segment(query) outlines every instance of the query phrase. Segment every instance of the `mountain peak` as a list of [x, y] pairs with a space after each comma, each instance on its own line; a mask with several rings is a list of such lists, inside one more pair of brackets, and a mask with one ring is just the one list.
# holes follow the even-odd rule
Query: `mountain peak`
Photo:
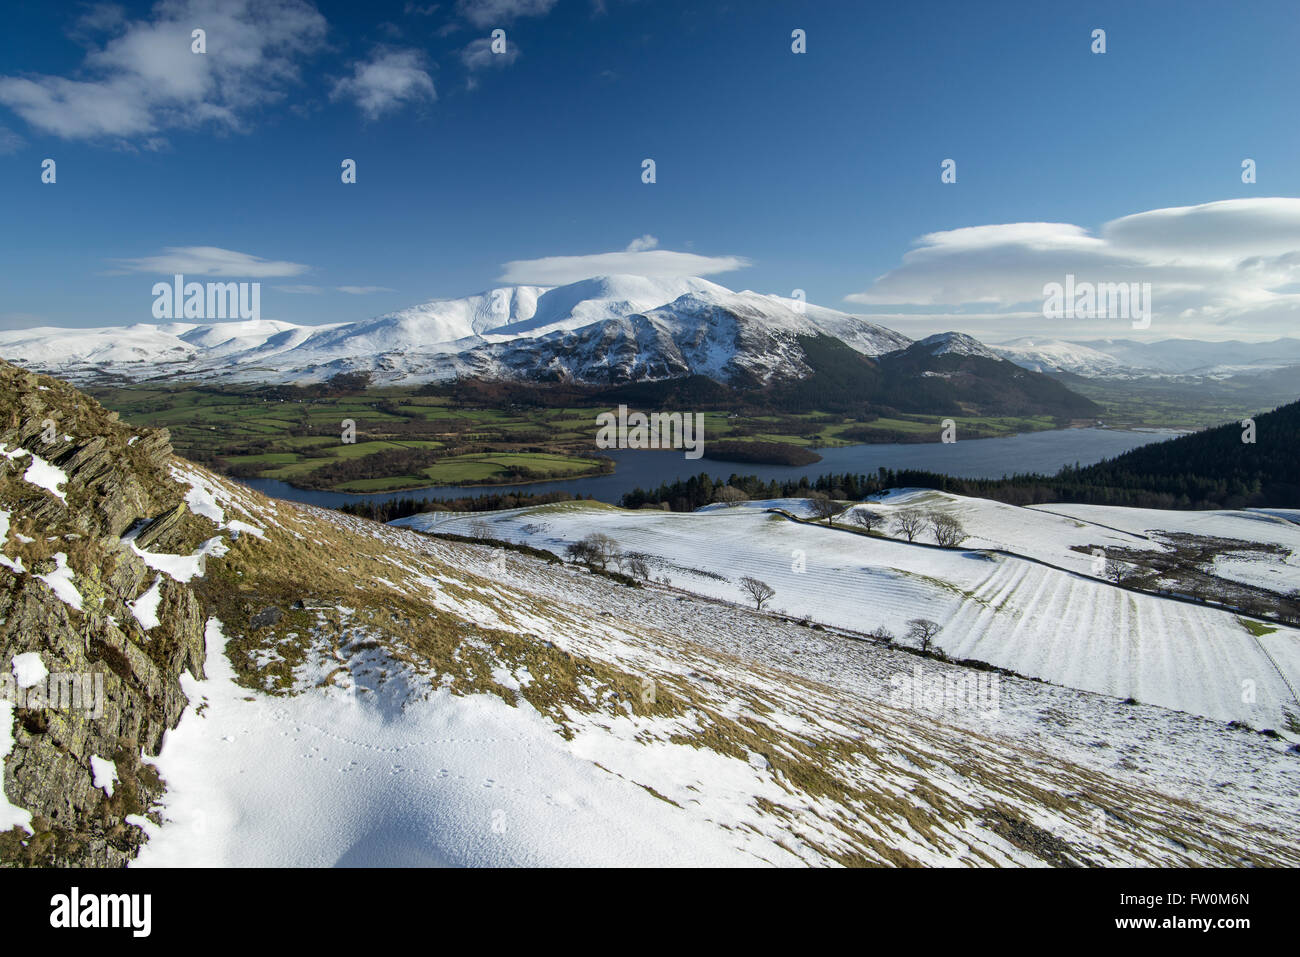
[[927, 352], [932, 355], [952, 354], [982, 357], [997, 360], [999, 356], [980, 342], [969, 335], [953, 331], [932, 335], [915, 343], [911, 348]]

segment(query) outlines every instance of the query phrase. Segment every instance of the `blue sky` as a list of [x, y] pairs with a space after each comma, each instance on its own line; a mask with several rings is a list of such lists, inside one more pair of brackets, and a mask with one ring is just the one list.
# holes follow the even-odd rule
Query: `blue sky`
[[[585, 265], [692, 271], [731, 287], [788, 295], [797, 288], [819, 304], [874, 315], [912, 335], [953, 327], [994, 339], [1044, 330], [1033, 301], [1044, 281], [1064, 274], [1154, 282], [1162, 308], [1150, 334], [1253, 337], [1286, 333], [1300, 316], [1300, 175], [1300, 126], [1294, 121], [1300, 20], [1294, 3], [909, 3], [628, 0], [466, 0], [381, 4], [181, 0], [160, 4], [36, 6], [12, 10], [0, 39], [0, 188], [5, 229], [0, 328], [151, 322], [152, 285], [180, 261], [188, 277], [261, 280], [263, 317], [310, 323], [359, 319], [431, 298], [469, 295], [509, 279], [551, 284]], [[484, 50], [493, 28], [506, 30], [506, 55]], [[207, 29], [207, 54], [190, 53], [190, 28]], [[357, 160], [357, 184], [339, 182], [343, 158]], [[807, 54], [791, 53], [792, 29], [807, 31]], [[57, 161], [57, 183], [41, 183], [41, 160]], [[957, 183], [940, 182], [941, 161], [957, 161]], [[1258, 182], [1242, 183], [1241, 161], [1255, 159]], [[655, 159], [657, 183], [641, 182], [642, 159]], [[1093, 29], [1106, 30], [1106, 53], [1091, 52]], [[1058, 223], [1048, 231], [995, 226]]]

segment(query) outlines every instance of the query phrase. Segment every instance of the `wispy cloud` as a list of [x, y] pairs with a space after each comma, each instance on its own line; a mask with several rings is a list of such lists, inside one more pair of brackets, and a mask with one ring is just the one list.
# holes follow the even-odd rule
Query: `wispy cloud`
[[22, 137], [6, 127], [0, 126], [0, 155], [8, 155], [16, 152], [25, 145], [25, 141]]
[[557, 0], [458, 0], [456, 9], [459, 14], [477, 27], [497, 27], [506, 25], [521, 17], [534, 17], [547, 15], [555, 4]]
[[506, 66], [518, 59], [520, 52], [518, 45], [512, 41], [507, 42], [504, 51], [499, 53], [493, 52], [491, 38], [486, 37], [473, 40], [462, 50], [460, 56], [463, 64], [469, 71], [478, 71], [490, 68], [498, 68]]
[[627, 274], [665, 278], [689, 276], [703, 276], [734, 271], [751, 266], [750, 260], [737, 256], [708, 256], [658, 249], [658, 240], [648, 234], [632, 241], [623, 251], [574, 256], [555, 256], [529, 260], [512, 261], [504, 264], [500, 282], [551, 285], [565, 284], [598, 275]]
[[[0, 102], [18, 114], [34, 129], [66, 139], [116, 138], [129, 140], [175, 128], [189, 128], [211, 123], [229, 129], [241, 129], [245, 113], [283, 97], [286, 89], [298, 81], [300, 60], [323, 47], [327, 22], [311, 4], [300, 0], [169, 0], [156, 6], [152, 20], [127, 20], [115, 6], [97, 6], [78, 23], [73, 35], [91, 47], [75, 76], [41, 75], [0, 77]], [[206, 54], [192, 53], [191, 32], [198, 27], [206, 31]]]
[[182, 274], [233, 277], [253, 279], [289, 277], [300, 275], [309, 270], [310, 266], [291, 262], [269, 260], [246, 253], [209, 246], [167, 247], [158, 255], [138, 258], [113, 260], [121, 271], [163, 274]]
[[306, 284], [292, 284], [290, 285], [279, 285], [274, 288], [278, 291], [293, 294], [301, 294], [318, 295], [332, 291], [352, 295], [364, 295], [396, 291], [388, 287], [380, 286], [367, 286], [345, 285], [330, 287]]
[[[1067, 223], [1023, 223], [974, 226], [923, 235], [896, 268], [877, 278], [868, 290], [846, 297], [847, 301], [879, 307], [926, 307], [924, 322], [938, 322], [944, 313], [952, 320], [947, 327], [969, 329], [969, 307], [978, 307], [983, 330], [989, 330], [989, 317], [1001, 312], [1020, 321], [1043, 302], [1045, 284], [1062, 282], [1068, 273], [1082, 282], [1152, 283], [1153, 333], [1194, 335], [1220, 333], [1248, 324], [1254, 332], [1291, 330], [1300, 312], [1300, 199], [1276, 197], [1232, 200], [1140, 212], [1108, 222], [1095, 232]], [[1051, 330], [1056, 335], [1117, 334], [1121, 327], [1103, 320]], [[905, 322], [905, 314], [878, 312], [871, 315]], [[1009, 331], [1027, 332], [1019, 321]]]
[[406, 105], [437, 99], [433, 79], [425, 68], [426, 58], [422, 52], [414, 49], [394, 50], [381, 48], [376, 50], [368, 60], [354, 64], [353, 75], [337, 81], [330, 99], [353, 99], [367, 118], [372, 120]]

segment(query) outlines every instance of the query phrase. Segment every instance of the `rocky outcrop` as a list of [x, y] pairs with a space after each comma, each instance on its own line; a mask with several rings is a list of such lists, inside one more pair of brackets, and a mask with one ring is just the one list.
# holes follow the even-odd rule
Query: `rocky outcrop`
[[[146, 838], [140, 825], [165, 785], [142, 757], [159, 753], [165, 731], [176, 725], [187, 702], [178, 678], [186, 671], [203, 676], [205, 614], [190, 587], [150, 568], [121, 536], [130, 529], [142, 529], [152, 550], [188, 552], [196, 539], [211, 534], [212, 524], [189, 513], [183, 501], [184, 488], [168, 475], [172, 452], [166, 431], [133, 429], [73, 388], [0, 362], [0, 507], [6, 532], [0, 543], [6, 562], [0, 569], [0, 692], [13, 703], [13, 745], [3, 767], [4, 797], [32, 814], [32, 826], [0, 833], [0, 865], [123, 866]], [[54, 491], [27, 478], [36, 456], [67, 477]], [[132, 605], [156, 586], [159, 599], [138, 617]]]

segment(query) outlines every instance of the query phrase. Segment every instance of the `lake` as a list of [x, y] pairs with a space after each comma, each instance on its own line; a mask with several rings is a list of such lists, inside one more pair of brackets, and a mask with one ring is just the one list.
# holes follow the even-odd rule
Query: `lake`
[[1089, 465], [1145, 444], [1173, 437], [1182, 433], [1160, 430], [1132, 431], [1086, 428], [1034, 432], [1003, 438], [959, 440], [955, 443], [893, 444], [858, 445], [818, 450], [823, 460], [807, 466], [781, 466], [685, 459], [682, 451], [614, 450], [605, 453], [617, 463], [615, 473], [580, 479], [504, 486], [436, 486], [399, 492], [355, 494], [299, 489], [275, 479], [245, 479], [243, 483], [269, 496], [324, 507], [362, 501], [379, 502], [402, 498], [451, 498], [499, 492], [541, 493], [562, 490], [616, 504], [622, 495], [638, 487], [650, 488], [705, 472], [723, 480], [733, 473], [759, 476], [765, 480], [811, 478], [827, 473], [872, 473], [879, 468], [928, 470], [965, 478], [996, 478], [1020, 472], [1054, 473], [1067, 464]]

